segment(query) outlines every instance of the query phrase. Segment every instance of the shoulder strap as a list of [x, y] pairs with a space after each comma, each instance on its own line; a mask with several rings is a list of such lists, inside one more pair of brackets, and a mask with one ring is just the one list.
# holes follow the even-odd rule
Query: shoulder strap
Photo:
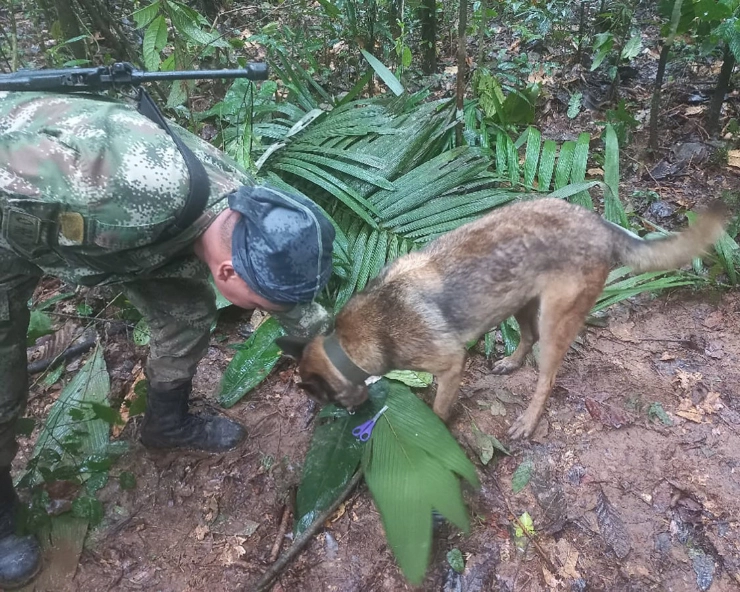
[[203, 165], [182, 140], [171, 128], [155, 103], [143, 87], [139, 89], [137, 111], [159, 125], [170, 135], [182, 155], [189, 173], [189, 193], [185, 205], [177, 216], [173, 225], [163, 233], [165, 238], [171, 238], [191, 226], [205, 210], [210, 192], [209, 178]]

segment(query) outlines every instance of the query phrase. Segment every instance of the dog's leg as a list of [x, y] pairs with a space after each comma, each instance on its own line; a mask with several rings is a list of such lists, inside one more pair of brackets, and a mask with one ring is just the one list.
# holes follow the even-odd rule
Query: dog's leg
[[457, 357], [451, 355], [446, 361], [450, 364], [447, 369], [441, 372], [437, 373], [438, 386], [433, 406], [433, 410], [444, 422], [448, 419], [452, 408], [457, 398], [460, 384], [465, 363], [465, 353]]
[[514, 315], [519, 325], [521, 337], [517, 348], [511, 355], [500, 360], [493, 365], [492, 369], [492, 373], [497, 374], [509, 374], [520, 367], [536, 342], [539, 338], [538, 325], [539, 299], [535, 298], [528, 303]]
[[541, 296], [541, 311], [539, 327], [540, 337], [540, 353], [539, 376], [535, 392], [531, 401], [525, 412], [516, 419], [509, 430], [509, 435], [514, 438], [529, 437], [534, 431], [546, 405], [558, 371], [566, 352], [582, 327], [585, 318], [601, 292], [608, 270], [596, 270], [587, 276], [573, 277], [566, 280], [553, 281]]

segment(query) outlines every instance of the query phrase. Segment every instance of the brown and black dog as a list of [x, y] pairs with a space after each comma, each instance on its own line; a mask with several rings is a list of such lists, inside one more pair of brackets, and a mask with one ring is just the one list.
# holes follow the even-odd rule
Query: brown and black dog
[[458, 393], [466, 355], [465, 344], [476, 339], [513, 314], [521, 329], [521, 340], [514, 354], [495, 363], [493, 373], [506, 375], [520, 366], [536, 341], [540, 341], [539, 377], [533, 398], [524, 413], [515, 420], [508, 433], [513, 437], [529, 437], [537, 425], [565, 354], [601, 292], [611, 268], [616, 264], [628, 265], [636, 272], [674, 269], [690, 262], [718, 239], [725, 225], [725, 209], [719, 203], [709, 208], [692, 226], [681, 233], [647, 241], [607, 222], [594, 212], [555, 198], [541, 198], [505, 206], [434, 240], [421, 251], [412, 252], [391, 263], [338, 313], [333, 333], [306, 342], [283, 337], [278, 343], [286, 354], [300, 359], [301, 386], [320, 403], [334, 402], [351, 409], [367, 400], [366, 378], [396, 369], [426, 371], [437, 376], [438, 386], [433, 408], [438, 417], [447, 420]]

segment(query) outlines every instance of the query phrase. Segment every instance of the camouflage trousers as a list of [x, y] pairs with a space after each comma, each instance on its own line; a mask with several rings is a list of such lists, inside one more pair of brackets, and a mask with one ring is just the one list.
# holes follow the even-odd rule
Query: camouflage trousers
[[[207, 350], [211, 326], [216, 318], [215, 296], [208, 280], [173, 278], [153, 278], [133, 281], [121, 284], [122, 291], [149, 323], [151, 332], [150, 352], [146, 367], [146, 374], [150, 385], [160, 390], [167, 390], [183, 385], [193, 378], [198, 363]], [[29, 382], [27, 372], [26, 337], [30, 315], [28, 303], [42, 274], [39, 268], [8, 250], [0, 247], [0, 467], [8, 467], [17, 453], [16, 432], [17, 419], [23, 414], [27, 402]]]

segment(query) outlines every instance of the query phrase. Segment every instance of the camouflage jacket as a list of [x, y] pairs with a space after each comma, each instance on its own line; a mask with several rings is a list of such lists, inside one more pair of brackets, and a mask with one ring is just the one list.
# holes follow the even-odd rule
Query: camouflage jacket
[[[152, 121], [137, 112], [132, 103], [91, 95], [18, 92], [0, 92], [0, 209], [12, 206], [39, 218], [56, 220], [50, 249], [23, 255], [44, 272], [75, 284], [88, 285], [109, 284], [144, 277], [207, 278], [209, 270], [193, 253], [192, 247], [195, 240], [227, 205], [226, 196], [241, 185], [254, 183], [250, 176], [231, 159], [200, 138], [173, 124], [173, 128], [204, 165], [212, 187], [207, 210], [189, 229], [172, 239], [157, 242], [157, 238], [172, 222], [185, 203], [189, 188], [188, 172], [183, 158], [169, 135]], [[17, 251], [7, 239], [7, 214], [0, 235], [0, 247]]]

